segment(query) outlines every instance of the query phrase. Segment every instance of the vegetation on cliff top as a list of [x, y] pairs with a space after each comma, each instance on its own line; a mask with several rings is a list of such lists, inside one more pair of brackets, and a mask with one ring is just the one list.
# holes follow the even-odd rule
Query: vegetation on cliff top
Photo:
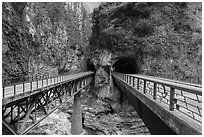
[[23, 80], [27, 78], [61, 74], [64, 72], [68, 72], [73, 69], [76, 70], [81, 71], [85, 69], [85, 59], [87, 54], [86, 49], [88, 45], [88, 37], [91, 32], [91, 27], [90, 18], [83, 6], [83, 3], [63, 3], [65, 2], [57, 3], [42, 3], [38, 2], [24, 3], [2, 3], [2, 47], [2, 70], [3, 80], [7, 79], [9, 83]]
[[171, 3], [148, 3], [144, 2], [136, 3], [116, 3], [102, 3], [98, 8], [94, 10], [92, 19], [93, 23], [93, 34], [91, 39], [92, 49], [96, 50], [101, 49], [107, 49], [112, 52], [127, 50], [135, 54], [135, 58], [142, 57], [143, 64], [141, 72], [148, 74], [157, 75], [158, 73], [162, 73], [174, 75], [188, 76], [196, 76], [200, 77], [202, 72], [202, 55], [201, 51], [202, 45], [202, 3]]

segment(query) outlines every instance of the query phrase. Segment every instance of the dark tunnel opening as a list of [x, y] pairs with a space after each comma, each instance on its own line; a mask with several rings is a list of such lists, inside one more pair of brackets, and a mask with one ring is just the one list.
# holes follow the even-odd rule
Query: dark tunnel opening
[[93, 62], [90, 61], [90, 59], [86, 61], [87, 71], [91, 71], [95, 72], [96, 70], [94, 65]]
[[113, 64], [113, 70], [116, 72], [130, 74], [134, 74], [139, 72], [139, 70], [134, 60], [135, 59], [127, 58], [121, 58]]

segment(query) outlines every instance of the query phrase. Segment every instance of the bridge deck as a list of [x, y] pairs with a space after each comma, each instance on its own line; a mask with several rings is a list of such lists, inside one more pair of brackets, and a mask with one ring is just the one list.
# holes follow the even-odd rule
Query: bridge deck
[[[40, 81], [33, 81], [28, 83], [24, 83], [5, 87], [3, 87], [4, 91], [4, 97], [2, 100], [2, 120], [4, 127], [14, 134], [25, 134], [38, 125], [38, 123], [44, 119], [55, 110], [73, 96], [79, 93], [83, 89], [87, 88], [90, 83], [92, 82], [93, 78], [93, 72], [85, 72], [72, 75], [61, 76], [53, 78], [49, 78], [45, 80], [41, 80], [41, 86], [39, 86]], [[42, 116], [39, 120], [37, 117], [38, 115]]]
[[67, 81], [71, 80], [76, 79], [83, 76], [92, 73], [90, 72], [82, 72], [84, 73], [79, 73], [70, 75], [58, 76], [50, 78], [34, 81], [22, 83], [20, 84], [15, 84], [7, 86], [3, 86], [2, 89], [3, 87], [3, 98], [6, 98], [12, 96], [17, 95], [21, 93], [27, 92], [49, 86], [66, 81]]
[[[141, 101], [145, 101], [142, 103], [149, 103], [151, 102], [151, 105], [150, 104], [146, 104], [147, 106], [151, 106], [152, 112], [161, 111], [158, 109], [153, 110], [154, 106], [152, 106], [155, 103], [159, 105], [161, 110], [165, 109], [169, 111], [169, 115], [173, 115], [175, 116], [182, 121], [186, 122], [190, 125], [196, 127], [198, 131], [197, 133], [202, 133], [201, 131], [202, 119], [202, 87], [203, 86], [194, 84], [177, 81], [160, 78], [149, 76], [140, 75], [128, 74], [113, 73], [113, 77], [115, 77], [119, 82], [121, 86], [125, 86], [131, 92], [136, 95], [136, 97], [140, 96]], [[159, 117], [163, 117], [165, 120], [165, 116], [161, 114]], [[143, 100], [145, 96], [147, 100]], [[148, 99], [152, 100], [152, 101], [147, 101]], [[164, 121], [168, 123], [170, 121]], [[171, 118], [168, 120], [172, 120]], [[172, 122], [176, 122], [178, 121], [174, 121]], [[177, 132], [179, 133], [178, 129]]]

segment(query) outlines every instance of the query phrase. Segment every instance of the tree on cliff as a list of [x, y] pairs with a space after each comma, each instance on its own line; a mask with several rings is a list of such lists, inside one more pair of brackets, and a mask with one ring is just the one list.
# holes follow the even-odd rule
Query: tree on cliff
[[87, 39], [88, 35], [90, 35], [90, 25], [88, 21], [89, 19], [88, 15], [85, 10], [82, 3], [60, 3], [56, 2], [48, 3], [42, 3], [38, 2], [32, 3], [20, 3], [3, 3], [2, 9], [3, 29], [3, 75], [7, 80], [9, 76], [11, 79], [17, 78], [28, 77], [47, 75], [52, 75], [65, 72], [71, 70], [72, 65], [78, 66], [83, 65], [83, 61], [85, 57], [86, 48], [88, 44]]
[[142, 57], [143, 64], [141, 72], [148, 70], [144, 73], [155, 75], [159, 73], [166, 73], [174, 76], [179, 75], [186, 77], [191, 76], [201, 76], [201, 59], [202, 55], [201, 52], [202, 30], [201, 32], [202, 24], [202, 3], [189, 3], [185, 2], [177, 3], [167, 2], [163, 3], [143, 2], [133, 3], [103, 3], [94, 11], [92, 16], [93, 22], [93, 34], [90, 40], [93, 48], [97, 49], [106, 49], [112, 52], [123, 51], [128, 51], [136, 56], [134, 57], [137, 58]]

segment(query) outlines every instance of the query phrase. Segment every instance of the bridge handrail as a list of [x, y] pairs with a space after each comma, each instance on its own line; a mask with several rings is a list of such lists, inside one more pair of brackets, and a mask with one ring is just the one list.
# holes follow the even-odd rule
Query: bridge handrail
[[[172, 82], [175, 80], [172, 80], [161, 78], [158, 79], [157, 77], [148, 76], [133, 74], [122, 74], [124, 75], [125, 75], [138, 78], [150, 81], [150, 82], [154, 82], [160, 84], [172, 87], [182, 90], [188, 91], [188, 92], [200, 95], [202, 95], [202, 86], [198, 85], [194, 86], [194, 84], [181, 82]], [[114, 71], [113, 75], [114, 73], [116, 74], [120, 74], [122, 73], [115, 73]], [[185, 88], [184, 86], [185, 84]]]
[[155, 74], [156, 77], [160, 77], [164, 78], [169, 79], [169, 78], [173, 80], [180, 80], [180, 79], [185, 81], [189, 81], [189, 79], [191, 83], [200, 84], [202, 84], [202, 77], [198, 76], [175, 76], [173, 77], [172, 75], [164, 73], [158, 74], [159, 73]]
[[136, 75], [126, 74], [130, 76], [134, 76], [138, 78], [139, 78], [153, 82], [157, 82], [156, 83], [164, 85], [169, 86], [182, 90], [188, 91], [188, 92], [200, 95], [202, 95], [202, 86], [200, 85], [193, 84], [184, 82], [180, 82], [168, 79], [155, 77], [150, 76]]
[[[28, 79], [27, 80], [19, 82], [12, 83], [10, 84], [6, 84], [2, 83], [3, 87], [7, 87], [15, 85], [17, 85], [30, 82], [34, 82], [38, 81], [43, 80], [54, 78], [65, 76], [70, 75], [74, 75], [72, 74], [65, 74], [61, 75], [50, 75], [52, 76], [46, 75], [47, 76], [43, 75], [32, 77], [26, 76], [28, 77], [24, 77], [24, 79]], [[20, 79], [20, 77], [17, 77], [13, 78], [8, 78], [6, 79], [2, 78], [4, 82], [4, 80], [9, 80]], [[77, 74], [79, 73], [75, 73], [73, 74]]]
[[[164, 78], [159, 77], [155, 76], [157, 77], [153, 76], [146, 76], [145, 74], [145, 78], [146, 77], [154, 78], [163, 80], [176, 83], [187, 85], [198, 87], [202, 88], [202, 85], [198, 84], [190, 83], [176, 80]], [[144, 75], [141, 75], [137, 74], [137, 76], [144, 76]]]
[[[51, 85], [67, 80], [65, 77], [70, 76], [76, 75], [75, 78], [75, 79], [86, 76], [93, 74], [93, 72], [80, 72], [82, 73], [70, 74], [60, 75], [43, 79], [31, 81], [24, 81], [26, 82], [11, 84], [13, 85], [2, 86], [3, 94], [2, 94], [4, 99], [5, 95], [6, 92], [5, 89], [8, 88], [12, 87], [14, 88], [13, 95], [16, 95], [16, 86], [18, 86], [22, 85], [23, 87], [21, 91], [24, 93], [24, 92], [28, 92], [26, 91], [25, 90], [25, 84], [29, 84], [31, 86], [29, 87], [31, 91], [32, 89], [33, 91], [33, 83], [34, 83], [38, 84], [36, 85], [37, 87], [36, 87], [37, 89], [42, 87], [48, 86], [49, 84], [48, 85], [49, 80], [51, 80], [51, 84], [50, 85]], [[42, 84], [41, 87], [39, 86], [38, 88], [38, 85], [41, 81]], [[45, 81], [46, 83], [46, 85], [42, 85], [44, 84]], [[52, 81], [53, 80], [55, 81]]]
[[[141, 75], [135, 74], [125, 74], [113, 72], [112, 73], [113, 76], [116, 77], [134, 88], [136, 87], [139, 92], [141, 91], [144, 94], [152, 95], [154, 100], [158, 99], [160, 100], [161, 98], [161, 102], [166, 104], [169, 105], [169, 110], [172, 111], [175, 109], [192, 118], [196, 121], [200, 123], [202, 123], [202, 85], [198, 85], [189, 83], [181, 82], [167, 79], [150, 76]], [[160, 85], [164, 87], [162, 89]], [[149, 85], [146, 84], [148, 83]]]

